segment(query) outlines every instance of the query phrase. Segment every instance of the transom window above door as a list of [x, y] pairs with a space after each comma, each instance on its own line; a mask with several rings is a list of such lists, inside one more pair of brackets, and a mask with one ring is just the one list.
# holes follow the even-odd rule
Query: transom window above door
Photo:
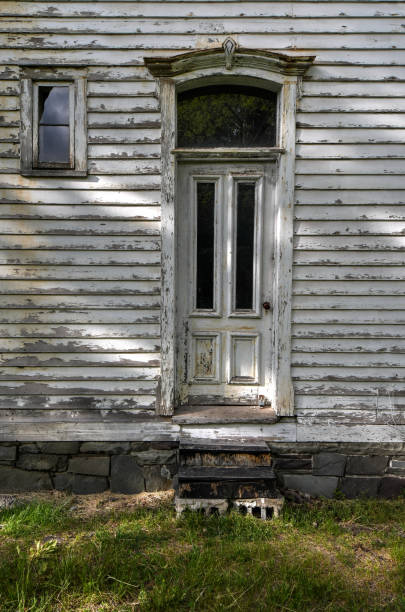
[[241, 147], [275, 147], [277, 140], [277, 94], [272, 91], [255, 87], [246, 87], [238, 85], [215, 85], [197, 88], [179, 93], [177, 101], [177, 146], [182, 148]]

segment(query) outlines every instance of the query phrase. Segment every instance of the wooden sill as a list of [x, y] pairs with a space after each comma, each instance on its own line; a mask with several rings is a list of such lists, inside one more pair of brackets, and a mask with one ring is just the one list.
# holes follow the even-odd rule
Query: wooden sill
[[82, 171], [82, 170], [66, 169], [62, 169], [53, 168], [55, 169], [50, 169], [40, 168], [42, 169], [22, 170], [21, 173], [22, 176], [35, 177], [87, 177], [87, 170]]
[[184, 406], [176, 409], [171, 422], [181, 424], [220, 424], [243, 423], [260, 423], [273, 424], [278, 422], [279, 418], [271, 407], [262, 407], [255, 405], [248, 406], [248, 405], [207, 405], [203, 406]]
[[194, 149], [186, 148], [176, 148], [171, 151], [178, 160], [185, 160], [189, 161], [202, 160], [226, 161], [230, 160], [239, 161], [247, 160], [260, 161], [265, 161], [277, 159], [285, 153], [285, 149], [277, 147], [269, 148], [211, 148]]

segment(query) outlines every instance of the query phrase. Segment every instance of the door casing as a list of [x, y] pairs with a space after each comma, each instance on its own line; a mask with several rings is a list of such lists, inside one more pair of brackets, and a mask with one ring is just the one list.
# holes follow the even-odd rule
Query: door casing
[[[186, 158], [193, 159], [193, 152], [176, 150], [176, 91], [203, 85], [228, 82], [250, 84], [279, 92], [279, 132], [278, 147], [241, 153], [237, 151], [220, 151], [221, 159], [226, 160], [226, 155], [246, 159], [279, 159], [275, 193], [274, 298], [273, 319], [273, 357], [272, 361], [273, 389], [272, 406], [278, 415], [290, 416], [294, 414], [294, 397], [291, 373], [291, 319], [293, 240], [293, 225], [296, 111], [296, 100], [299, 95], [302, 76], [315, 60], [315, 56], [301, 55], [291, 55], [260, 49], [235, 48], [231, 64], [220, 46], [208, 49], [166, 57], [144, 57], [145, 64], [157, 81], [161, 107], [162, 128], [161, 163], [162, 246], [161, 341], [161, 377], [157, 395], [156, 412], [162, 415], [173, 415], [175, 407], [175, 384], [176, 370], [175, 347], [176, 330], [175, 295], [176, 219], [176, 169], [178, 160]], [[213, 160], [219, 156], [213, 151], [207, 153]]]

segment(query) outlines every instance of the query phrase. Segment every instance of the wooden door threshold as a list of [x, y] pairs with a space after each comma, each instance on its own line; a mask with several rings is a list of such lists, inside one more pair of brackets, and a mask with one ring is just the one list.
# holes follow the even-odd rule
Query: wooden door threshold
[[252, 424], [261, 423], [272, 424], [278, 422], [279, 418], [271, 407], [263, 407], [255, 405], [195, 405], [191, 406], [183, 406], [176, 409], [172, 418], [173, 423], [182, 424], [225, 424], [248, 423]]

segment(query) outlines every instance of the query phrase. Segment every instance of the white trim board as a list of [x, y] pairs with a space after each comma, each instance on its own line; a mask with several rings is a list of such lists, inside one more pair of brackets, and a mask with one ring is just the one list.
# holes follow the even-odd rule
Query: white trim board
[[167, 420], [156, 419], [155, 421], [117, 423], [49, 422], [38, 423], [26, 422], [0, 425], [0, 442], [59, 441], [176, 441], [183, 437], [210, 439], [219, 438], [254, 438], [274, 442], [294, 443], [298, 442], [335, 443], [405, 443], [405, 425], [301, 425], [290, 419], [282, 420], [275, 424], [265, 424], [187, 425], [176, 425]]

